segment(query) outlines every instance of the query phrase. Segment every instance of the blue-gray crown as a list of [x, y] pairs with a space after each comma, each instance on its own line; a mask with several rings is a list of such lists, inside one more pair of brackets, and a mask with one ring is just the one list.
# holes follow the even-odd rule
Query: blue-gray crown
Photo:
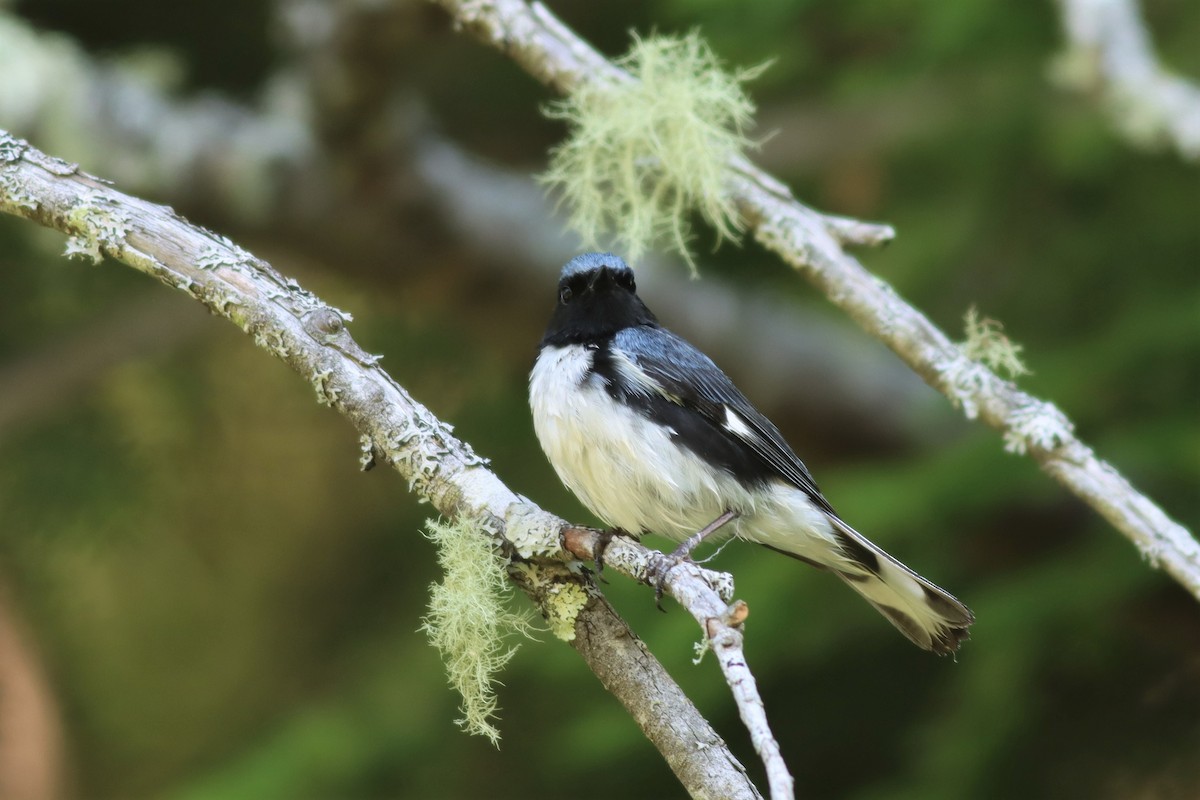
[[593, 272], [603, 267], [607, 267], [612, 272], [632, 272], [631, 268], [619, 257], [610, 253], [592, 253], [582, 254], [572, 259], [564, 266], [560, 275], [560, 281], [566, 281], [577, 275]]

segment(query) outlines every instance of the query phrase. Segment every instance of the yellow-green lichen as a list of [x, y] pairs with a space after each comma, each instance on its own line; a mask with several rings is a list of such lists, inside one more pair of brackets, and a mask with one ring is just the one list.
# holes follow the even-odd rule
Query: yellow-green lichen
[[616, 62], [634, 77], [630, 82], [583, 81], [566, 99], [548, 106], [547, 116], [566, 121], [570, 136], [552, 152], [549, 168], [541, 180], [561, 191], [570, 213], [570, 222], [589, 246], [597, 246], [601, 237], [611, 233], [634, 261], [654, 243], [665, 242], [691, 262], [689, 216], [696, 211], [715, 229], [718, 240], [735, 237], [741, 226], [734, 203], [724, 188], [728, 162], [753, 143], [743, 134], [755, 109], [741, 85], [758, 74], [762, 67], [730, 73], [723, 70], [708, 45], [695, 32], [683, 37], [635, 38], [630, 52]]
[[971, 306], [964, 317], [966, 338], [961, 346], [964, 354], [970, 359], [981, 362], [997, 372], [1005, 372], [1011, 379], [1032, 373], [1024, 363], [1020, 355], [1023, 348], [1008, 338], [1003, 332], [1003, 324], [993, 319], [980, 317], [976, 308]]
[[549, 588], [545, 605], [547, 623], [552, 634], [564, 641], [572, 641], [575, 637], [575, 623], [578, 615], [588, 603], [588, 596], [578, 584], [572, 582], [556, 584]]
[[589, 600], [588, 594], [578, 583], [578, 575], [569, 565], [548, 562], [536, 564], [516, 562], [510, 567], [524, 587], [539, 599], [541, 611], [552, 634], [564, 641], [573, 641], [575, 637], [575, 621]]
[[507, 561], [472, 521], [461, 519], [451, 523], [428, 520], [426, 536], [437, 545], [439, 563], [443, 571], [443, 581], [431, 585], [429, 611], [421, 628], [441, 655], [451, 685], [460, 695], [462, 717], [455, 722], [470, 734], [487, 736], [495, 745], [500, 740], [500, 732], [492, 723], [497, 711], [496, 675], [513, 656], [517, 647], [509, 643], [514, 634], [529, 635], [531, 628], [528, 617], [508, 609], [511, 587], [507, 575]]

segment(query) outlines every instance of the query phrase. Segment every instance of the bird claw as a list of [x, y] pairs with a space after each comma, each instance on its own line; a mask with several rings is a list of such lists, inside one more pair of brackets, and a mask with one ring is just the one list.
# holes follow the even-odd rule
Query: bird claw
[[607, 583], [603, 576], [604, 566], [604, 555], [614, 538], [618, 536], [628, 536], [627, 532], [619, 528], [611, 529], [593, 529], [597, 538], [597, 544], [595, 548], [594, 559], [594, 567], [596, 578], [602, 582]]
[[594, 563], [595, 572], [598, 578], [602, 577], [604, 568], [604, 555], [614, 538], [619, 535], [625, 535], [625, 532], [619, 529], [600, 529], [596, 530], [597, 540], [597, 544], [595, 548]]
[[669, 554], [659, 554], [652, 560], [647, 571], [647, 580], [655, 587], [655, 604], [659, 611], [666, 612], [662, 604], [666, 579], [671, 570], [685, 563], [695, 563], [690, 556], [687, 548], [681, 546]]

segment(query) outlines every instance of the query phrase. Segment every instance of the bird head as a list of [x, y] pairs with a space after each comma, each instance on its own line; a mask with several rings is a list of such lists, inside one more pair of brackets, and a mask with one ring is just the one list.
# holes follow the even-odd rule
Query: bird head
[[607, 253], [585, 253], [565, 264], [560, 276], [556, 306], [542, 344], [583, 343], [602, 339], [630, 326], [656, 323], [655, 318], [636, 294], [636, 283], [633, 271], [620, 257]]

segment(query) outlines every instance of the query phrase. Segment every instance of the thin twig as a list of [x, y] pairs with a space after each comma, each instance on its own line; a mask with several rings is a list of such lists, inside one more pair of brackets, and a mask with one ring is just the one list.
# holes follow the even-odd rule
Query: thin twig
[[[865, 330], [888, 345], [924, 380], [947, 396], [970, 419], [979, 419], [1002, 433], [1007, 451], [1031, 455], [1044, 470], [1129, 537], [1153, 566], [1159, 566], [1200, 600], [1200, 545], [1187, 529], [1178, 524], [1075, 436], [1072, 423], [1055, 405], [1027, 394], [982, 364], [968, 358], [942, 331], [842, 249], [845, 244], [875, 244], [890, 238], [890, 227], [867, 224], [853, 225], [844, 218], [827, 216], [797, 201], [786, 186], [742, 157], [729, 164], [727, 188], [756, 239], [816, 285]], [[515, 0], [435, 0], [451, 14], [455, 24], [508, 55], [534, 77], [563, 93], [586, 81], [617, 82], [633, 79], [569, 30], [541, 4]]]
[[[190, 224], [169, 208], [131, 197], [78, 170], [77, 165], [53, 158], [0, 130], [0, 210], [69, 234], [68, 251], [97, 258], [107, 255], [184, 292], [246, 332], [258, 344], [309, 380], [320, 402], [344, 414], [362, 434], [364, 455], [393, 465], [420, 496], [446, 517], [468, 516], [519, 556], [535, 575], [544, 563], [574, 562], [577, 557], [563, 547], [562, 534], [571, 526], [509, 490], [467, 444], [456, 439], [448, 426], [415, 400], [355, 343], [346, 328], [350, 316], [330, 306], [228, 239]], [[743, 767], [653, 656], [587, 581], [560, 568], [551, 580], [575, 582], [589, 598], [574, 620], [575, 646], [606, 686], [629, 710], [692, 796], [760, 798]], [[733, 592], [730, 576], [693, 567], [673, 571], [664, 588], [695, 616], [698, 612], [689, 605], [702, 604], [706, 614], [728, 607], [714, 586], [727, 597]], [[632, 541], [621, 540], [608, 564], [646, 582], [646, 564], [659, 555]]]

